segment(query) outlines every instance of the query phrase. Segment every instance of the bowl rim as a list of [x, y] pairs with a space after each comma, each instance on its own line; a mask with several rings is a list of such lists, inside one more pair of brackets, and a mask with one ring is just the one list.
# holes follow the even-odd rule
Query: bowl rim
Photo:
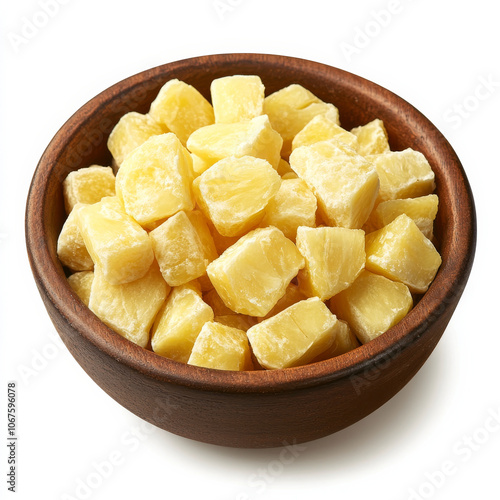
[[[423, 334], [445, 314], [451, 314], [466, 284], [474, 258], [476, 238], [476, 221], [473, 197], [466, 175], [458, 157], [440, 131], [418, 110], [399, 96], [375, 83], [341, 69], [305, 59], [269, 54], [244, 53], [206, 55], [179, 60], [151, 68], [126, 78], [106, 89], [78, 109], [57, 132], [42, 155], [33, 176], [27, 200], [25, 226], [27, 250], [33, 274], [40, 290], [78, 334], [104, 352], [138, 372], [157, 380], [208, 391], [242, 393], [273, 393], [325, 384], [358, 375], [395, 358]], [[261, 370], [246, 372], [235, 372], [210, 369], [183, 364], [158, 355], [127, 340], [102, 323], [80, 300], [70, 287], [57, 264], [52, 261], [48, 240], [43, 197], [52, 170], [66, 143], [100, 106], [139, 84], [159, 75], [168, 75], [187, 68], [200, 68], [223, 63], [228, 64], [278, 64], [289, 70], [300, 68], [321, 75], [333, 75], [347, 84], [355, 86], [358, 91], [382, 106], [396, 100], [401, 111], [416, 127], [415, 133], [431, 138], [435, 154], [443, 161], [455, 181], [452, 187], [457, 196], [451, 200], [453, 217], [448, 222], [449, 231], [441, 243], [441, 253], [447, 256], [428, 290], [405, 318], [387, 332], [370, 342], [340, 356], [307, 365], [279, 370]]]

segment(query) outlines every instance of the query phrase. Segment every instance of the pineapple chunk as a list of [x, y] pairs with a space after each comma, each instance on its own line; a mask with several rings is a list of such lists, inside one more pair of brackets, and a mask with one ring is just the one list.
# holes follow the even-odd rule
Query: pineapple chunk
[[391, 222], [398, 216], [404, 213], [414, 220], [417, 226], [428, 239], [432, 241], [433, 233], [433, 223], [437, 213], [439, 200], [437, 195], [431, 193], [430, 195], [414, 198], [390, 200], [380, 203], [370, 216], [369, 222], [373, 230], [380, 229]]
[[196, 366], [224, 370], [232, 370], [237, 371], [252, 370], [251, 352], [245, 332], [239, 329], [230, 327], [216, 322], [207, 322], [203, 326], [195, 342], [187, 364]]
[[278, 168], [282, 143], [282, 138], [272, 127], [267, 115], [263, 115], [246, 122], [232, 123], [219, 123], [201, 128], [194, 132], [189, 138], [187, 142], [188, 149], [207, 163], [211, 165], [224, 158], [231, 156], [239, 157], [250, 156], [266, 160], [276, 169]]
[[147, 225], [168, 217], [181, 210], [193, 210], [194, 204], [190, 187], [193, 178], [192, 161], [191, 156], [181, 144], [174, 134], [168, 133], [152, 137], [132, 152], [123, 162], [117, 175], [116, 184], [117, 195], [122, 201], [128, 214], [132, 216], [140, 225]]
[[303, 180], [298, 178], [282, 180], [279, 190], [269, 202], [265, 210], [265, 214], [260, 224], [261, 227], [274, 226], [281, 230], [286, 237], [294, 241], [297, 233], [298, 226], [305, 226], [314, 227], [316, 218], [317, 201], [315, 196]]
[[193, 164], [193, 169], [194, 177], [198, 177], [200, 175], [212, 165], [212, 163], [204, 160], [198, 156], [194, 154], [191, 154], [191, 156]]
[[155, 256], [158, 262], [165, 281], [171, 286], [178, 286], [205, 275], [207, 265], [218, 256], [211, 236], [205, 223], [194, 215], [188, 215], [184, 212], [180, 211], [158, 227], [149, 233]]
[[95, 315], [111, 328], [124, 337], [142, 347], [146, 346], [149, 341], [149, 332], [155, 318], [171, 288], [166, 284], [156, 263], [153, 263], [145, 275], [141, 278], [129, 283], [118, 285], [113, 285], [108, 282], [100, 268], [96, 267], [92, 284], [89, 303], [89, 307]]
[[78, 203], [70, 213], [64, 224], [58, 239], [57, 246], [57, 255], [62, 264], [74, 271], [81, 271], [92, 270], [94, 266], [92, 259], [85, 245], [85, 243], [79, 229], [78, 220], [78, 212], [85, 204]]
[[282, 177], [282, 180], [286, 180], [295, 179], [299, 178], [296, 173], [292, 171], [293, 172], [289, 172], [285, 173]]
[[405, 214], [402, 214], [385, 227], [366, 236], [366, 268], [370, 271], [383, 275], [392, 280], [404, 283], [414, 293], [424, 293], [434, 278], [441, 263], [441, 258], [434, 246], [420, 231], [414, 221]]
[[194, 87], [176, 79], [173, 79], [164, 84], [155, 100], [152, 102], [149, 113], [155, 121], [167, 127], [167, 129], [176, 135], [183, 145], [185, 145], [190, 135], [197, 129], [214, 123], [214, 114], [212, 106]]
[[238, 236], [234, 237], [229, 237], [221, 235], [217, 230], [210, 219], [205, 218], [216, 248], [219, 255], [220, 255], [228, 248], [238, 241], [239, 237]]
[[279, 369], [307, 364], [333, 344], [335, 337], [333, 333], [337, 323], [337, 319], [319, 298], [315, 297], [296, 303], [274, 316], [255, 325], [246, 332], [254, 353], [260, 365], [268, 369]]
[[204, 215], [210, 219], [219, 233], [224, 236], [240, 236], [258, 224], [264, 215], [264, 210], [268, 202], [278, 190], [282, 179], [267, 161], [249, 156], [239, 158], [229, 157], [218, 162], [193, 181], [193, 189], [197, 203]]
[[234, 75], [213, 80], [210, 89], [215, 118], [215, 123], [234, 123], [249, 120], [263, 114], [264, 96], [265, 89], [259, 76], [251, 75]]
[[208, 266], [207, 271], [208, 275], [219, 295], [227, 307], [238, 313], [259, 317], [265, 316], [285, 293], [287, 287], [300, 268], [304, 267], [304, 260], [300, 253], [292, 242], [286, 238], [280, 230], [274, 227], [256, 229], [241, 238]]
[[259, 318], [259, 322], [274, 316], [292, 305], [303, 300], [307, 299], [308, 297], [302, 293], [297, 285], [290, 283], [287, 288], [284, 295], [276, 304], [267, 315], [262, 318]]
[[214, 315], [212, 310], [202, 299], [198, 293], [188, 286], [184, 285], [173, 289], [167, 301], [157, 317], [152, 330], [152, 338], [151, 343], [153, 351], [158, 354], [180, 362], [186, 363], [190, 356], [194, 343], [204, 324], [209, 321], [213, 321]]
[[360, 344], [356, 337], [352, 332], [347, 322], [338, 319], [334, 333], [335, 337], [333, 345], [314, 359], [313, 362], [321, 361], [335, 357], [350, 351], [360, 346]]
[[359, 340], [364, 344], [369, 342], [388, 330], [402, 320], [411, 309], [413, 305], [412, 296], [407, 286], [401, 283], [396, 283], [385, 277], [363, 270], [352, 286], [336, 295], [330, 301], [330, 306], [333, 312], [341, 319], [347, 321]]
[[105, 167], [96, 165], [92, 165], [69, 173], [63, 183], [63, 191], [66, 213], [69, 214], [77, 203], [92, 204], [97, 202], [106, 196], [113, 196], [115, 193], [115, 177], [111, 167]]
[[373, 208], [378, 193], [379, 185], [377, 172], [372, 164], [353, 150], [339, 142], [329, 141], [322, 141], [309, 146], [304, 146], [294, 150], [290, 157], [290, 165], [300, 178], [304, 179], [318, 199], [318, 209], [320, 217], [331, 226], [338, 226], [350, 228], [361, 228], [366, 221]]
[[214, 321], [230, 327], [245, 331], [246, 332], [250, 327], [254, 326], [257, 322], [255, 318], [245, 315], [235, 314], [228, 314], [230, 315], [215, 316]]
[[368, 155], [385, 153], [390, 151], [387, 133], [382, 120], [376, 119], [364, 125], [354, 128], [350, 132], [357, 137], [358, 143], [358, 151], [363, 156]]
[[320, 141], [334, 139], [342, 142], [346, 145], [356, 150], [358, 149], [358, 141], [355, 135], [342, 128], [334, 121], [330, 120], [329, 115], [317, 115], [295, 136], [292, 142], [292, 150], [302, 146], [310, 145]]
[[388, 200], [419, 197], [431, 194], [435, 188], [435, 177], [431, 167], [423, 154], [409, 148], [403, 151], [393, 152], [377, 155], [373, 155], [366, 157], [369, 161], [373, 162], [378, 174], [380, 182], [380, 186], [377, 203]]
[[110, 284], [117, 285], [131, 282], [143, 277], [148, 271], [154, 259], [153, 249], [147, 233], [133, 218], [126, 214], [123, 207], [117, 197], [105, 197], [99, 202], [92, 205], [82, 206], [78, 211], [78, 225], [86, 247], [95, 265], [101, 267], [101, 273]]
[[351, 285], [365, 266], [365, 232], [359, 229], [349, 229], [337, 227], [323, 227], [317, 228], [299, 227], [297, 234], [297, 247], [305, 259], [305, 267], [298, 274], [298, 281], [300, 290], [309, 297], [316, 296], [325, 301]]
[[291, 152], [293, 138], [309, 123], [311, 119], [318, 115], [327, 114], [332, 122], [339, 124], [338, 113], [337, 109], [333, 104], [329, 104], [322, 101], [312, 93], [300, 85], [296, 84], [292, 85], [277, 91], [265, 98], [264, 103], [264, 113], [268, 115], [272, 126], [283, 138], [282, 156], [287, 158]]
[[162, 134], [168, 132], [168, 129], [158, 123], [147, 114], [142, 114], [135, 112], [129, 112], [122, 116], [117, 124], [113, 129], [108, 139], [107, 145], [118, 167], [130, 152], [145, 142], [149, 137]]
[[92, 283], [94, 278], [94, 271], [82, 271], [73, 274], [68, 277], [68, 282], [70, 286], [73, 290], [87, 307], [89, 306], [90, 295]]

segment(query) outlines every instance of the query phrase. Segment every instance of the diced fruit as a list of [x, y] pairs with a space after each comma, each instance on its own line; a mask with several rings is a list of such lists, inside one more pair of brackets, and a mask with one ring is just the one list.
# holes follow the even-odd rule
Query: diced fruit
[[203, 327], [195, 342], [190, 356], [188, 362], [191, 365], [222, 370], [226, 370], [243, 371], [252, 369], [251, 353], [247, 337], [244, 331], [215, 322], [207, 322]]
[[86, 205], [78, 203], [70, 213], [64, 224], [58, 239], [57, 246], [57, 255], [62, 264], [74, 271], [79, 271], [92, 270], [94, 266], [92, 259], [85, 245], [85, 243], [79, 229], [78, 220], [78, 213], [81, 207], [87, 206]]
[[382, 276], [363, 270], [352, 286], [334, 296], [330, 301], [331, 308], [338, 318], [347, 321], [359, 340], [364, 344], [374, 339], [398, 323], [411, 310], [413, 303], [410, 291], [406, 285], [392, 281]]
[[191, 156], [172, 132], [152, 137], [132, 152], [123, 162], [117, 175], [116, 184], [117, 194], [122, 201], [128, 214], [132, 216], [141, 225], [150, 224], [170, 216], [181, 210], [193, 210], [194, 204], [190, 187], [193, 178], [192, 161]]
[[233, 328], [237, 328], [246, 332], [248, 329], [257, 323], [256, 319], [249, 316], [238, 314], [231, 314], [229, 315], [215, 316], [214, 321]]
[[366, 236], [366, 268], [370, 271], [383, 275], [395, 281], [399, 281], [407, 285], [413, 293], [424, 293], [434, 278], [441, 263], [441, 258], [434, 246], [420, 231], [413, 220], [403, 213], [385, 227]]
[[430, 194], [435, 190], [434, 173], [431, 167], [423, 154], [409, 148], [403, 151], [391, 152], [379, 155], [372, 155], [368, 157], [369, 161], [373, 162], [379, 176], [380, 182], [380, 187], [377, 202], [395, 199], [410, 198], [418, 197]]
[[349, 229], [337, 227], [324, 227], [316, 228], [300, 227], [297, 232], [297, 247], [305, 259], [305, 267], [298, 274], [298, 281], [300, 290], [309, 297], [316, 296], [325, 301], [351, 285], [365, 266], [365, 232], [359, 229]]
[[259, 76], [251, 75], [235, 75], [212, 80], [210, 89], [215, 118], [215, 123], [234, 123], [249, 120], [258, 116], [262, 115], [264, 99], [264, 86]]
[[335, 123], [339, 124], [337, 108], [332, 104], [326, 103], [322, 101], [312, 93], [300, 85], [296, 84], [292, 85], [277, 91], [265, 98], [264, 103], [264, 113], [268, 115], [273, 128], [280, 134], [283, 139], [282, 156], [288, 158], [292, 148], [292, 143], [293, 139], [315, 116], [328, 113], [330, 120]]
[[250, 156], [267, 160], [276, 170], [278, 167], [282, 142], [282, 138], [271, 126], [269, 119], [265, 114], [249, 121], [236, 123], [219, 123], [201, 128], [192, 134], [187, 142], [188, 149], [207, 163], [211, 165], [224, 158], [231, 156], [239, 157]]
[[153, 263], [145, 275], [141, 278], [129, 283], [118, 285], [112, 285], [106, 279], [100, 268], [96, 267], [90, 295], [89, 307], [95, 315], [111, 328], [124, 337], [142, 347], [147, 346], [149, 339], [149, 332], [155, 318], [171, 288], [166, 284], [156, 263]]
[[297, 179], [298, 177], [296, 173], [292, 171], [293, 172], [289, 172], [285, 173], [282, 177], [282, 181], [283, 180]]
[[374, 230], [379, 229], [392, 222], [395, 218], [404, 213], [411, 218], [426, 237], [431, 241], [433, 236], [433, 223], [437, 213], [439, 200], [437, 195], [431, 193], [430, 195], [414, 198], [390, 200], [380, 203], [372, 213], [369, 220], [371, 226]]
[[318, 210], [322, 219], [330, 225], [351, 228], [361, 228], [366, 221], [374, 205], [378, 192], [379, 184], [377, 172], [372, 164], [352, 149], [339, 142], [329, 141], [322, 141], [309, 146], [304, 146], [294, 150], [290, 157], [290, 165], [300, 178], [304, 179], [318, 199]]
[[287, 161], [281, 158], [278, 164], [278, 166], [277, 171], [279, 175], [283, 177], [286, 174], [291, 173], [295, 174]]
[[310, 145], [321, 141], [333, 139], [343, 142], [346, 145], [357, 151], [358, 145], [358, 141], [355, 135], [340, 127], [337, 122], [329, 119], [329, 114], [324, 115], [317, 115], [295, 136], [292, 142], [292, 150], [302, 146]]
[[364, 125], [354, 128], [350, 131], [358, 138], [358, 151], [363, 156], [368, 155], [385, 153], [390, 151], [387, 133], [382, 120], [376, 119]]
[[113, 285], [128, 283], [143, 277], [149, 270], [154, 258], [151, 242], [146, 231], [131, 217], [127, 214], [117, 197], [104, 197], [100, 202], [90, 205], [82, 206], [78, 211], [78, 225], [86, 247], [95, 265], [101, 268], [101, 272], [106, 280]]
[[184, 145], [192, 133], [197, 129], [214, 123], [214, 115], [212, 105], [193, 87], [177, 79], [173, 79], [164, 84], [155, 100], [152, 102], [149, 113], [153, 119], [167, 127], [167, 129], [174, 133]]
[[293, 243], [285, 237], [281, 231], [274, 227], [255, 229], [241, 238], [208, 266], [207, 271], [209, 277], [222, 300], [231, 310], [243, 314], [259, 317], [265, 316], [285, 293], [287, 287], [300, 268], [304, 267], [304, 259]]
[[[194, 215], [186, 215], [185, 211], [180, 211], [158, 227], [149, 233], [155, 256], [158, 262], [165, 281], [171, 286], [177, 286], [182, 285], [205, 274], [207, 265], [218, 256], [213, 241], [206, 225]], [[191, 219], [196, 223], [194, 225]]]
[[247, 334], [253, 351], [260, 365], [268, 369], [279, 369], [306, 364], [331, 346], [335, 338], [333, 334], [337, 321], [336, 317], [332, 314], [321, 300], [315, 297], [296, 303], [274, 316], [257, 324], [248, 330]]
[[167, 301], [157, 317], [152, 330], [152, 338], [151, 343], [153, 351], [158, 354], [184, 363], [188, 361], [195, 341], [205, 323], [213, 320], [214, 316], [212, 309], [202, 299], [199, 295], [188, 286], [184, 285], [173, 289]]
[[198, 156], [194, 154], [191, 154], [193, 165], [193, 167], [194, 177], [198, 177], [200, 175], [212, 165], [212, 162], [208, 162], [204, 160]]
[[308, 297], [302, 293], [297, 285], [290, 283], [287, 288], [284, 295], [276, 304], [267, 315], [258, 320], [261, 321], [269, 318], [275, 315], [289, 307], [294, 304], [303, 300], [307, 299]]
[[197, 279], [190, 281], [182, 286], [185, 288], [188, 288], [192, 290], [196, 293], [201, 297], [202, 297], [202, 293], [201, 284], [200, 284], [198, 279]]
[[356, 337], [352, 332], [347, 322], [338, 319], [334, 333], [335, 335], [335, 339], [331, 347], [326, 350], [313, 360], [313, 362], [317, 362], [335, 357], [350, 351], [360, 346], [360, 344]]
[[94, 277], [94, 271], [82, 271], [73, 274], [68, 277], [68, 282], [73, 290], [87, 307], [89, 306], [89, 302], [90, 298], [91, 288]]
[[158, 135], [168, 132], [168, 129], [158, 123], [148, 114], [142, 114], [135, 112], [129, 112], [122, 116], [118, 123], [113, 129], [108, 139], [107, 146], [118, 166], [120, 165], [129, 153], [142, 144], [151, 136]]
[[239, 158], [229, 157], [218, 162], [193, 181], [193, 189], [197, 203], [206, 217], [210, 219], [219, 233], [224, 236], [239, 236], [258, 224], [264, 215], [264, 210], [268, 202], [278, 190], [282, 179], [267, 161], [249, 156]]
[[96, 165], [92, 165], [69, 173], [63, 183], [63, 190], [66, 213], [69, 214], [73, 208], [78, 203], [92, 204], [99, 201], [106, 196], [113, 196], [115, 193], [115, 177], [111, 167], [105, 167]]
[[216, 248], [219, 255], [220, 255], [228, 248], [238, 241], [239, 237], [237, 236], [233, 237], [229, 237], [221, 235], [217, 230], [209, 218], [205, 218], [214, 242]]
[[261, 227], [274, 226], [281, 230], [287, 238], [295, 241], [298, 226], [305, 226], [314, 227], [316, 214], [317, 204], [316, 198], [305, 182], [301, 179], [292, 179], [282, 180], [279, 190], [269, 202], [265, 210], [265, 214], [260, 224]]

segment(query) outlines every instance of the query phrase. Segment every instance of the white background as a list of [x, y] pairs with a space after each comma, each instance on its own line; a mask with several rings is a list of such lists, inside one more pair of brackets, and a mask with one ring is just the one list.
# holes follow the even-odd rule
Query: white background
[[[209, 499], [371, 498], [377, 500], [499, 498], [500, 424], [498, 293], [498, 221], [500, 81], [498, 16], [491, 1], [458, 2], [451, 0], [394, 0], [322, 1], [220, 0], [181, 1], [56, 0], [50, 18], [41, 14], [43, 0], [3, 1], [1, 14], [0, 193], [0, 256], [1, 398], [0, 438], [6, 435], [6, 381], [18, 381], [18, 499], [204, 498]], [[71, 114], [96, 94], [125, 77], [148, 68], [187, 57], [222, 52], [265, 52], [303, 57], [346, 69], [385, 86], [413, 104], [441, 129], [461, 158], [472, 186], [477, 205], [479, 234], [475, 265], [464, 296], [441, 342], [423, 368], [405, 389], [378, 411], [349, 429], [301, 447], [292, 463], [280, 463], [280, 450], [237, 450], [197, 443], [147, 426], [106, 395], [82, 370], [58, 340], [33, 282], [24, 245], [24, 210], [29, 184], [38, 160], [53, 135]], [[6, 479], [7, 448], [2, 443], [0, 455], [0, 497], [8, 498]], [[112, 458], [116, 460], [112, 470], [95, 468]], [[29, 30], [27, 22], [46, 24]]]

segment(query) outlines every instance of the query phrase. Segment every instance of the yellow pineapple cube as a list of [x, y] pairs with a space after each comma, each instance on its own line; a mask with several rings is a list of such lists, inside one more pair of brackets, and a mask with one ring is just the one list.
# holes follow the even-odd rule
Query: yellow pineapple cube
[[360, 346], [360, 344], [356, 337], [349, 327], [348, 323], [342, 320], [338, 320], [336, 326], [334, 334], [336, 335], [333, 343], [330, 348], [329, 348], [314, 359], [313, 362], [321, 361], [335, 357], [350, 351]]
[[267, 161], [249, 156], [239, 158], [229, 157], [218, 162], [193, 181], [193, 189], [198, 205], [206, 217], [210, 219], [219, 233], [224, 236], [240, 236], [258, 224], [263, 217], [265, 208], [268, 202], [278, 191], [281, 181], [280, 177]]
[[359, 229], [350, 229], [338, 227], [323, 227], [317, 228], [299, 227], [297, 234], [297, 247], [305, 259], [305, 267], [298, 274], [298, 281], [300, 290], [309, 297], [316, 296], [325, 301], [351, 285], [365, 266], [365, 232]]
[[251, 317], [246, 315], [236, 314], [229, 314], [227, 315], [215, 316], [214, 321], [230, 327], [245, 331], [246, 332], [250, 327], [254, 326], [257, 322], [256, 318]]
[[380, 182], [380, 186], [377, 203], [388, 200], [419, 197], [431, 194], [435, 188], [435, 176], [430, 165], [423, 154], [409, 148], [403, 151], [393, 152], [377, 155], [373, 155], [366, 157], [369, 161], [373, 162], [378, 174]]
[[68, 277], [68, 282], [70, 286], [73, 290], [78, 296], [84, 304], [88, 307], [90, 298], [91, 288], [94, 277], [94, 271], [80, 271], [82, 272], [77, 272]]
[[374, 339], [394, 326], [406, 316], [413, 306], [412, 296], [407, 286], [371, 272], [364, 270], [351, 286], [333, 297], [330, 301], [331, 310], [336, 314], [338, 318], [346, 321], [359, 340], [364, 344]]
[[158, 314], [153, 327], [151, 343], [153, 351], [158, 354], [180, 362], [187, 363], [196, 339], [205, 323], [213, 320], [214, 316], [212, 309], [202, 299], [199, 294], [189, 286], [185, 285], [173, 289], [164, 306]]
[[113, 196], [115, 193], [115, 177], [112, 168], [97, 165], [93, 165], [69, 173], [63, 182], [63, 193], [66, 212], [68, 215], [77, 203], [92, 204], [97, 202], [106, 196]]
[[89, 302], [89, 307], [95, 315], [111, 328], [124, 337], [142, 347], [146, 346], [149, 341], [149, 332], [157, 314], [164, 302], [171, 288], [166, 284], [156, 263], [153, 263], [150, 268], [143, 277], [132, 282], [119, 285], [112, 285], [105, 278], [104, 274], [100, 268], [96, 267], [92, 284]]
[[383, 275], [392, 280], [404, 283], [414, 293], [424, 293], [434, 278], [441, 263], [441, 258], [434, 246], [422, 233], [412, 219], [403, 213], [383, 228], [366, 235], [366, 268], [370, 271]]
[[208, 162], [204, 160], [198, 156], [194, 154], [191, 154], [191, 156], [193, 164], [193, 169], [194, 177], [198, 177], [200, 175], [206, 170], [213, 164], [212, 162]]
[[220, 297], [217, 292], [218, 291], [214, 288], [203, 294], [203, 300], [211, 307], [213, 311], [215, 316], [220, 316], [234, 315], [238, 314], [228, 307]]
[[235, 75], [212, 80], [210, 89], [215, 118], [215, 123], [234, 123], [249, 120], [263, 114], [264, 96], [265, 89], [259, 76], [251, 75]]
[[249, 156], [266, 160], [276, 169], [278, 168], [282, 143], [282, 138], [272, 127], [267, 115], [262, 115], [245, 122], [233, 123], [219, 123], [201, 128], [194, 132], [187, 141], [187, 146], [190, 151], [207, 163], [211, 165], [222, 159], [232, 156], [238, 157]]
[[117, 165], [121, 165], [126, 156], [152, 136], [167, 133], [169, 130], [164, 126], [159, 124], [148, 114], [142, 114], [135, 112], [129, 112], [122, 116], [117, 124], [113, 129], [108, 139], [107, 145]]
[[358, 151], [363, 156], [368, 155], [385, 153], [390, 151], [390, 148], [388, 140], [388, 135], [384, 126], [383, 121], [379, 119], [376, 119], [362, 126], [356, 127], [351, 130], [351, 133], [357, 137], [358, 143]]
[[287, 287], [300, 268], [304, 267], [304, 260], [294, 244], [284, 236], [280, 230], [274, 227], [254, 229], [241, 238], [208, 266], [207, 271], [208, 275], [219, 295], [227, 307], [236, 312], [257, 317], [265, 316], [285, 293]]
[[[158, 227], [149, 233], [155, 256], [165, 280], [170, 286], [177, 286], [185, 284], [205, 274], [207, 265], [218, 256], [211, 236], [205, 223], [196, 219], [196, 215], [188, 216], [185, 212], [180, 211]], [[192, 223], [191, 218], [198, 224], [203, 224], [207, 234], [203, 233], [203, 239], [197, 227]]]
[[282, 180], [279, 190], [269, 202], [265, 210], [265, 214], [260, 224], [261, 227], [274, 226], [281, 230], [287, 238], [295, 241], [298, 226], [305, 226], [314, 227], [316, 218], [317, 201], [315, 196], [303, 180], [298, 178]]
[[117, 285], [131, 282], [143, 277], [148, 271], [154, 259], [152, 245], [147, 233], [134, 219], [127, 214], [117, 197], [104, 197], [100, 202], [90, 205], [82, 206], [78, 211], [78, 225], [86, 247], [95, 265], [101, 268], [101, 273], [110, 284]]
[[140, 225], [147, 225], [166, 218], [181, 210], [193, 210], [194, 204], [190, 187], [193, 178], [192, 161], [191, 156], [172, 132], [156, 136], [153, 136], [129, 154], [122, 164], [116, 178], [116, 189], [117, 195], [122, 201], [128, 214], [132, 216]]
[[259, 322], [274, 316], [292, 305], [308, 298], [299, 288], [298, 286], [293, 283], [290, 283], [287, 288], [283, 296], [276, 304], [267, 315], [262, 318], [257, 319]]
[[88, 205], [78, 203], [70, 213], [64, 224], [58, 239], [57, 246], [57, 255], [62, 264], [74, 271], [79, 271], [92, 270], [94, 266], [92, 259], [86, 247], [78, 225], [78, 213], [81, 208]]
[[297, 133], [292, 142], [292, 150], [302, 146], [310, 145], [321, 141], [333, 139], [338, 140], [355, 150], [358, 148], [358, 141], [355, 135], [339, 126], [336, 121], [332, 121], [329, 117], [331, 115], [325, 114], [327, 115], [316, 115], [302, 130]]
[[378, 175], [372, 163], [341, 142], [331, 141], [322, 141], [309, 146], [305, 146], [295, 149], [290, 156], [290, 164], [292, 168], [309, 186], [318, 199], [318, 211], [321, 218], [331, 226], [339, 226], [349, 228], [361, 228], [366, 221], [373, 208], [378, 193], [379, 185]]
[[332, 345], [335, 339], [333, 332], [336, 326], [337, 319], [319, 298], [315, 297], [294, 304], [276, 315], [259, 323], [248, 330], [247, 335], [254, 353], [260, 365], [268, 369], [279, 369], [307, 364]]
[[268, 115], [272, 126], [283, 138], [282, 156], [287, 158], [291, 152], [293, 139], [315, 116], [327, 114], [334, 123], [339, 124], [338, 111], [334, 105], [322, 101], [311, 92], [300, 85], [296, 84], [292, 85], [277, 91], [265, 98], [264, 103], [264, 113]]
[[185, 145], [190, 135], [197, 129], [214, 123], [214, 114], [212, 106], [194, 87], [176, 79], [172, 79], [163, 85], [156, 98], [151, 105], [149, 113], [155, 121], [167, 127], [167, 129], [176, 135], [183, 145]]
[[241, 371], [253, 369], [251, 358], [251, 353], [247, 337], [244, 331], [215, 322], [207, 322], [203, 326], [195, 342], [187, 364], [202, 367], [223, 370]]
[[380, 203], [372, 213], [369, 220], [371, 226], [373, 230], [380, 229], [391, 222], [397, 217], [403, 213], [413, 219], [417, 226], [428, 239], [432, 241], [433, 233], [433, 226], [434, 220], [437, 214], [439, 200], [437, 195], [432, 194], [414, 198], [390, 200]]

